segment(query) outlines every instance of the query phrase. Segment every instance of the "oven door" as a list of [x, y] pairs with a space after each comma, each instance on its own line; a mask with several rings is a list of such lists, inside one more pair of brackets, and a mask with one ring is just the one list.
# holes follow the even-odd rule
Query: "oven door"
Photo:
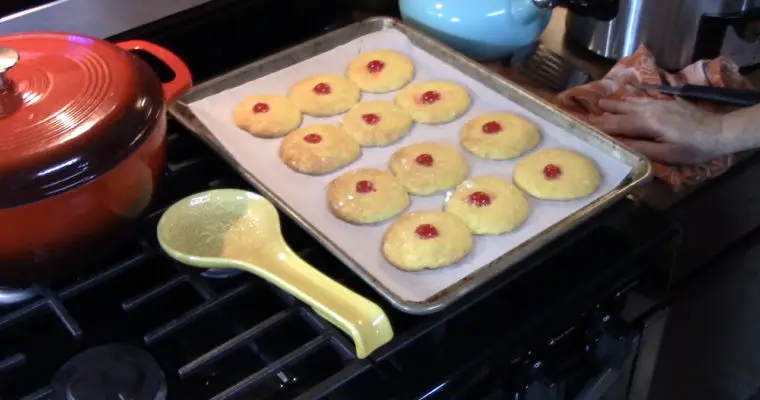
[[[542, 358], [529, 357], [525, 365], [517, 374], [518, 378], [508, 384], [509, 389], [501, 390], [502, 396], [486, 397], [490, 399], [549, 400], [647, 400], [653, 371], [669, 310], [663, 306], [655, 306], [631, 322], [623, 322], [622, 318], [605, 313], [601, 318], [595, 317], [585, 327], [585, 342], [572, 338], [550, 339], [550, 347], [559, 347]], [[630, 293], [627, 303], [643, 300], [637, 293]], [[563, 339], [566, 344], [553, 344]]]
[[656, 310], [631, 324], [637, 328], [633, 337], [631, 350], [620, 365], [603, 364], [599, 366], [598, 371], [588, 380], [579, 393], [571, 398], [575, 400], [598, 400], [603, 399], [616, 400], [620, 399], [635, 400], [647, 400], [651, 384], [652, 377], [669, 311], [668, 307]]

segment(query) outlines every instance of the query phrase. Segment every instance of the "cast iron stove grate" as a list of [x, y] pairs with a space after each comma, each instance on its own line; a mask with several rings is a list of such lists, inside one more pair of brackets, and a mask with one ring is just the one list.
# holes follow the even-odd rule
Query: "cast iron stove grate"
[[[621, 285], [630, 285], [647, 263], [630, 265], [659, 241], [670, 238], [672, 231], [645, 215], [631, 214], [628, 205], [613, 213], [620, 218], [651, 222], [627, 235], [647, 238], [646, 246], [630, 247], [608, 229], [588, 228], [594, 239], [560, 252], [569, 242], [558, 241], [546, 254], [560, 255], [553, 264], [542, 261], [546, 255], [527, 262], [546, 264], [557, 272], [540, 271], [537, 267], [509, 284], [509, 291], [500, 290], [507, 282], [498, 280], [440, 313], [425, 317], [414, 317], [395, 311], [288, 218], [282, 218], [285, 236], [301, 256], [341, 282], [382, 305], [393, 323], [397, 338], [364, 361], [355, 358], [352, 344], [344, 335], [294, 298], [254, 276], [240, 274], [221, 278], [203, 277], [200, 270], [184, 267], [163, 255], [155, 239], [155, 226], [163, 210], [178, 199], [198, 191], [222, 187], [251, 188], [225, 164], [172, 119], [166, 179], [140, 235], [124, 246], [111, 262], [73, 280], [50, 286], [34, 285], [35, 297], [21, 304], [0, 307], [0, 399], [63, 399], [65, 390], [75, 392], [71, 399], [112, 397], [85, 397], [83, 393], [120, 387], [122, 398], [161, 398], [167, 392], [170, 399], [221, 399], [244, 398], [267, 399], [398, 399], [417, 398], [463, 379], [470, 382], [480, 369], [472, 367], [476, 359], [503, 358], [494, 349], [505, 347], [504, 341], [530, 326], [541, 324], [541, 333], [520, 333], [540, 342], [587, 317], [581, 314], [603, 298], [621, 293]], [[562, 322], [544, 324], [547, 310], [562, 305]], [[492, 374], [512, 374], [513, 366], [505, 365]], [[628, 257], [611, 268], [609, 262], [619, 258], [623, 250]], [[77, 377], [77, 371], [89, 372], [99, 380]], [[547, 283], [545, 273], [557, 277]], [[592, 251], [594, 263], [585, 260]], [[583, 228], [575, 235], [586, 237]]]

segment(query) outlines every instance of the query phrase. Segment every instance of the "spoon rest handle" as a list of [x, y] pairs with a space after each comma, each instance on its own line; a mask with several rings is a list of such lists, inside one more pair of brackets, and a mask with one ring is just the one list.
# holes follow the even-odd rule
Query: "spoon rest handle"
[[236, 267], [247, 271], [267, 280], [312, 307], [316, 313], [349, 335], [355, 343], [357, 358], [364, 358], [393, 338], [393, 330], [385, 313], [378, 305], [342, 285], [320, 272], [302, 259], [287, 247], [270, 259], [269, 265], [260, 265], [239, 261]]

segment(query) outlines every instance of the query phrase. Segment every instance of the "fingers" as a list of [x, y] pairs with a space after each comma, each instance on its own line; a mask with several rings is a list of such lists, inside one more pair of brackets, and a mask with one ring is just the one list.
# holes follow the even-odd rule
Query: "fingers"
[[600, 116], [590, 116], [589, 121], [592, 125], [606, 133], [613, 136], [653, 140], [659, 138], [659, 133], [655, 130], [653, 130], [647, 120], [636, 115], [621, 115], [608, 114]]
[[645, 156], [652, 161], [668, 164], [677, 164], [681, 162], [677, 158], [677, 153], [670, 144], [642, 140], [628, 139], [619, 139], [629, 147]]
[[606, 112], [619, 114], [640, 113], [647, 107], [659, 107], [663, 103], [668, 101], [655, 99], [647, 97], [629, 97], [622, 100], [600, 99], [598, 104], [600, 108]]
[[600, 108], [604, 111], [609, 113], [620, 114], [626, 114], [635, 112], [638, 107], [638, 105], [628, 101], [621, 101], [606, 99], [600, 99], [598, 104]]

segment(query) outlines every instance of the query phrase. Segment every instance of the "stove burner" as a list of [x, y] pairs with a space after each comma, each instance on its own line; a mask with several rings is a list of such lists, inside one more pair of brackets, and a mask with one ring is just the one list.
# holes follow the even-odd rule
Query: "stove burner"
[[201, 276], [211, 279], [225, 279], [237, 276], [245, 272], [240, 270], [231, 268], [212, 268], [206, 270], [201, 273]]
[[66, 362], [56, 373], [52, 382], [53, 400], [78, 400], [87, 399], [116, 400], [162, 400], [166, 398], [166, 384], [163, 372], [158, 364], [150, 354], [140, 348], [129, 345], [119, 344], [112, 344], [92, 348], [83, 352]]
[[33, 287], [22, 289], [14, 288], [0, 287], [0, 305], [8, 305], [20, 303], [38, 296], [38, 291]]

